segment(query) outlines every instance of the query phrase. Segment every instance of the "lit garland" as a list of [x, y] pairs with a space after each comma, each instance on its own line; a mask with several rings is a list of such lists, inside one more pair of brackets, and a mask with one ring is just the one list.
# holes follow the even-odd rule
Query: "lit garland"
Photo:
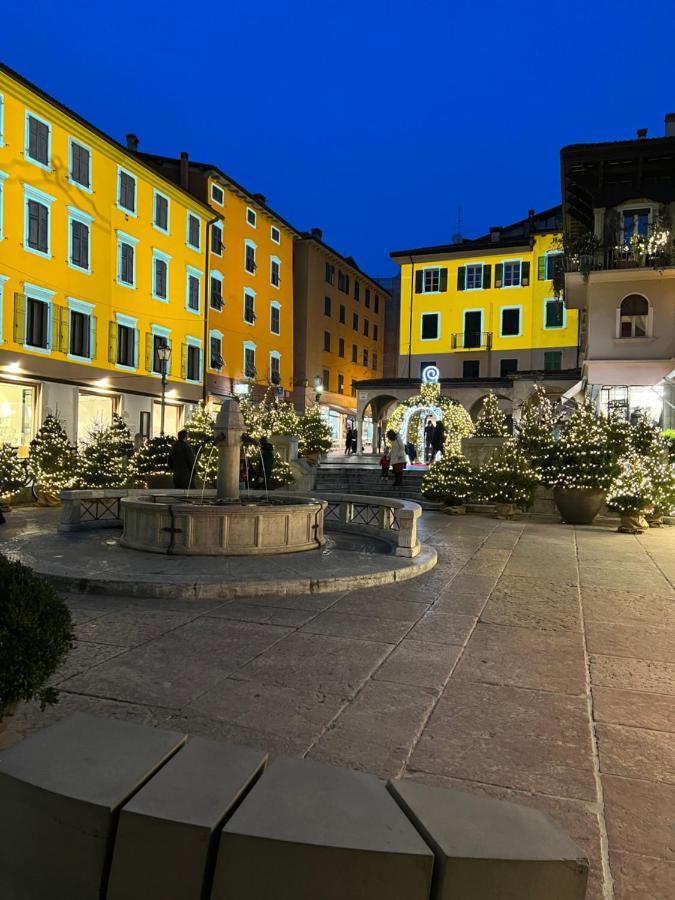
[[476, 437], [506, 437], [508, 433], [506, 422], [506, 418], [499, 406], [498, 401], [494, 393], [490, 391], [483, 401], [482, 408], [477, 420], [474, 435]]
[[[444, 453], [460, 453], [461, 438], [470, 436], [473, 432], [473, 424], [468, 413], [461, 404], [442, 395], [440, 385], [436, 383], [422, 384], [419, 394], [409, 398], [398, 404], [389, 418], [387, 428], [399, 433], [404, 429], [407, 433], [401, 435], [405, 443], [413, 443], [422, 459], [425, 445], [424, 436], [424, 413], [430, 413], [441, 417], [445, 428], [445, 438]], [[407, 428], [402, 429], [407, 418]]]
[[69, 440], [64, 428], [55, 416], [48, 415], [30, 444], [27, 467], [28, 475], [38, 490], [48, 493], [56, 493], [71, 485], [76, 473], [76, 450]]
[[639, 455], [634, 450], [619, 461], [620, 470], [610, 487], [607, 499], [607, 505], [625, 515], [638, 513], [653, 509], [654, 504], [654, 492], [651, 467], [647, 458]]
[[477, 474], [475, 493], [481, 502], [513, 505], [525, 510], [533, 504], [538, 478], [525, 455], [512, 440], [507, 440], [497, 454], [481, 466]]
[[533, 392], [524, 404], [519, 422], [516, 428], [517, 434], [516, 441], [518, 446], [528, 459], [540, 482], [548, 485], [554, 481], [554, 474], [551, 464], [551, 457], [553, 446], [553, 433], [556, 421], [551, 401], [546, 394], [545, 389], [540, 385], [536, 385]]
[[436, 462], [432, 463], [422, 479], [422, 492], [424, 496], [434, 500], [442, 500], [448, 505], [455, 506], [462, 505], [470, 498], [474, 485], [475, 475], [469, 462], [461, 453], [446, 453]]
[[0, 444], [0, 500], [7, 500], [16, 494], [25, 486], [27, 478], [25, 466], [18, 456], [16, 449], [7, 444]]
[[169, 453], [176, 438], [165, 435], [155, 437], [145, 442], [136, 453], [134, 460], [136, 473], [139, 479], [147, 483], [148, 477], [160, 475], [171, 475], [172, 471], [169, 465]]
[[550, 461], [554, 483], [557, 487], [574, 488], [586, 488], [607, 490], [619, 471], [617, 450], [613, 443], [608, 420], [603, 416], [596, 416], [590, 406], [578, 407], [567, 421], [561, 426], [559, 440], [553, 445]]

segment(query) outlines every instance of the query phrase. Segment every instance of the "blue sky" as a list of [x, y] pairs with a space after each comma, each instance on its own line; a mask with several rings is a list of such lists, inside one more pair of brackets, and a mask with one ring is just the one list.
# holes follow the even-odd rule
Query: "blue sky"
[[117, 139], [136, 131], [144, 151], [174, 154], [187, 149], [192, 157], [215, 163], [252, 191], [265, 193], [269, 203], [300, 229], [322, 226], [325, 240], [376, 276], [395, 272], [388, 251], [449, 241], [457, 229], [457, 208], [462, 207], [462, 233], [469, 237], [559, 202], [559, 147], [569, 143], [634, 137], [637, 127], [648, 127], [650, 136], [663, 135], [663, 114], [675, 110], [672, 56], [664, 48], [663, 35], [674, 23], [668, 0], [639, 4], [622, 0], [572, 0], [568, 4], [451, 0], [370, 0], [289, 0], [198, 4], [117, 0], [115, 4], [14, 1], [3, 8], [0, 50], [2, 60]]

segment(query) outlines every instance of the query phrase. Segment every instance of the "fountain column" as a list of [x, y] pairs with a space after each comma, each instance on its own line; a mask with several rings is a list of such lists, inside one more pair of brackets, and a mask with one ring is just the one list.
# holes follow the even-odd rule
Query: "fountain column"
[[240, 466], [240, 458], [241, 438], [245, 430], [243, 420], [238, 402], [232, 398], [224, 398], [214, 426], [214, 438], [218, 452], [217, 495], [218, 500], [233, 501], [239, 500]]

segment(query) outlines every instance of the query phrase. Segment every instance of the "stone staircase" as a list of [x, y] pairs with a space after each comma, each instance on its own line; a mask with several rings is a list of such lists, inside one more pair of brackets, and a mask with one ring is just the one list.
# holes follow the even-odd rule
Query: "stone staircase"
[[423, 472], [412, 470], [403, 471], [403, 487], [394, 487], [394, 477], [391, 470], [387, 479], [382, 478], [379, 466], [367, 465], [357, 467], [353, 464], [342, 464], [332, 463], [321, 463], [317, 471], [315, 489], [320, 492], [348, 493], [392, 497], [418, 502], [425, 508], [438, 508], [440, 504], [430, 502], [421, 495], [421, 484]]

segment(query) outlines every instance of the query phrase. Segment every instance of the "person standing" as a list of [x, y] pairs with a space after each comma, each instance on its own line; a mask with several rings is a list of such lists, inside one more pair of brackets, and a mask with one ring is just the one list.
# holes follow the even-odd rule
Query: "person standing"
[[356, 455], [358, 448], [358, 430], [356, 427], [352, 429], [351, 436], [351, 453]]
[[427, 419], [424, 431], [425, 447], [425, 462], [430, 462], [432, 455], [432, 446], [435, 427], [433, 420], [430, 418]]
[[187, 439], [189, 433], [184, 429], [178, 432], [177, 439], [173, 444], [169, 453], [169, 464], [173, 474], [173, 481], [176, 488], [183, 489], [194, 488], [194, 472], [195, 454]]
[[385, 448], [384, 452], [379, 460], [379, 464], [381, 468], [381, 478], [388, 478], [390, 464], [389, 451]]
[[438, 454], [442, 455], [445, 441], [445, 429], [442, 420], [439, 419], [435, 426], [432, 441], [432, 456], [431, 461], [435, 461]]
[[403, 440], [399, 434], [393, 430], [389, 430], [386, 435], [391, 444], [389, 456], [394, 474], [394, 486], [402, 486], [402, 474], [406, 464], [406, 454]]
[[267, 437], [263, 437], [259, 440], [261, 459], [261, 465], [260, 474], [258, 480], [258, 485], [268, 491], [271, 484], [273, 464], [274, 460], [274, 447]]
[[349, 455], [351, 453], [352, 441], [352, 429], [351, 424], [347, 424], [347, 427], [345, 435], [345, 455]]

